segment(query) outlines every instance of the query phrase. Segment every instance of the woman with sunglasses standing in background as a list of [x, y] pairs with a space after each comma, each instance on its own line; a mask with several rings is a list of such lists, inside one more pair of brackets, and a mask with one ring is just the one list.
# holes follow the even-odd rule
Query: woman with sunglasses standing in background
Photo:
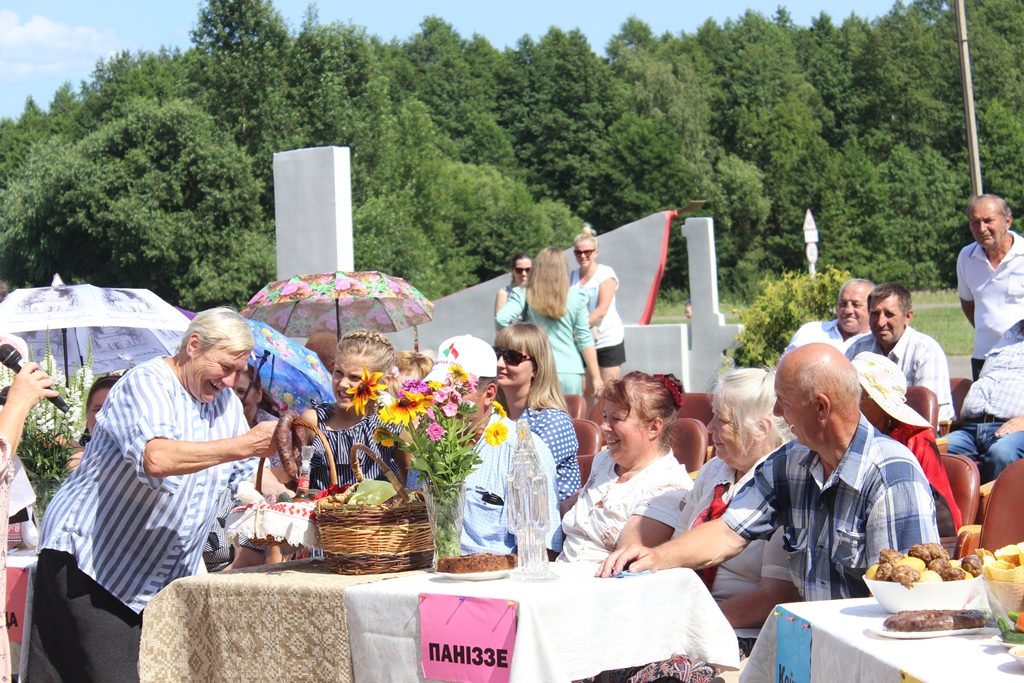
[[554, 358], [546, 335], [540, 327], [532, 323], [515, 323], [501, 330], [496, 334], [494, 346], [497, 357], [498, 385], [502, 389], [509, 418], [515, 420], [525, 417], [533, 434], [541, 438], [548, 447], [556, 463], [556, 476], [555, 489], [560, 503], [575, 494], [582, 484], [577, 458], [578, 442], [558, 379]]
[[[598, 264], [599, 244], [596, 234], [589, 224], [584, 223], [583, 232], [574, 238], [574, 255], [580, 267], [572, 272], [570, 279], [571, 287], [583, 290], [589, 297], [589, 311], [588, 320], [595, 343], [602, 382], [606, 383], [619, 378], [620, 370], [626, 359], [624, 347], [624, 327], [616, 308], [615, 298], [618, 282], [615, 271], [610, 266]], [[588, 407], [592, 407], [597, 393], [589, 381], [585, 383], [584, 392]]]
[[555, 247], [547, 247], [540, 252], [534, 260], [526, 287], [513, 289], [508, 301], [494, 318], [498, 330], [520, 320], [535, 323], [543, 329], [549, 340], [555, 360], [556, 368], [563, 393], [582, 395], [584, 369], [599, 392], [603, 387], [594, 344], [588, 323], [587, 296], [583, 291], [570, 288], [568, 269], [563, 253]]
[[510, 284], [499, 290], [496, 296], [495, 307], [495, 314], [497, 314], [507, 301], [514, 288], [519, 287], [525, 287], [532, 267], [532, 260], [530, 255], [524, 251], [519, 251], [512, 258], [510, 267], [511, 279]]

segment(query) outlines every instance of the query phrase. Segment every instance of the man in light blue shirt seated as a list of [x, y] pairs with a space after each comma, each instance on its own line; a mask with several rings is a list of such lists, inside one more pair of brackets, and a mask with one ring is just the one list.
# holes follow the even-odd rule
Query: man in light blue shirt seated
[[[508, 496], [505, 482], [518, 442], [515, 422], [495, 412], [494, 405], [498, 390], [496, 354], [492, 346], [475, 337], [465, 335], [451, 338], [441, 344], [434, 367], [426, 381], [443, 381], [452, 365], [456, 365], [478, 378], [477, 393], [469, 397], [479, 410], [473, 418], [479, 435], [476, 450], [483, 462], [466, 479], [466, 501], [461, 545], [463, 555], [481, 552], [503, 554], [517, 552], [517, 539], [508, 529]], [[554, 459], [547, 445], [537, 435], [533, 435], [533, 441], [548, 482], [549, 527], [546, 536], [546, 547], [556, 555], [561, 550], [562, 534], [557, 495], [555, 491], [556, 471]], [[499, 421], [508, 429], [508, 438], [502, 443], [492, 446], [483, 439], [484, 431], [492, 424]]]

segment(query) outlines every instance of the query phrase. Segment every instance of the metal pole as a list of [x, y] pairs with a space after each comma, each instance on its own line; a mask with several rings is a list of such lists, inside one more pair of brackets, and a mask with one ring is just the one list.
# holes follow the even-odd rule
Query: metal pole
[[964, 104], [964, 108], [972, 192], [973, 197], [983, 193], [978, 145], [977, 127], [974, 102], [965, 8], [963, 0], [954, 0], [954, 8], [956, 15], [956, 22], [958, 49], [961, 69], [961, 76]]

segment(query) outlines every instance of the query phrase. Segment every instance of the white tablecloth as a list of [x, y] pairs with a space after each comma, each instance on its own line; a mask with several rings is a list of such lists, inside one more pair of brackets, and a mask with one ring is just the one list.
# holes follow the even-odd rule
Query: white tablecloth
[[[812, 625], [811, 680], [835, 683], [851, 682], [899, 683], [901, 670], [925, 683], [945, 683], [951, 681], [976, 681], [988, 683], [1024, 680], [1024, 667], [1010, 657], [1006, 648], [991, 644], [993, 630], [987, 635], [949, 637], [915, 640], [896, 640], [867, 633], [866, 629], [881, 629], [882, 622], [891, 614], [881, 608], [873, 598], [786, 604], [782, 606], [795, 615], [807, 620]], [[774, 682], [776, 654], [776, 618], [770, 617], [740, 678], [741, 683]]]
[[730, 669], [738, 668], [738, 647], [732, 629], [696, 573], [687, 569], [664, 570], [651, 575], [619, 579], [599, 579], [594, 576], [597, 565], [589, 563], [552, 563], [552, 569], [561, 579], [548, 583], [517, 583], [506, 579], [484, 582], [456, 582], [431, 574], [348, 588], [345, 598], [355, 683], [424, 681], [420, 661], [419, 596], [422, 592], [506, 599], [517, 601], [517, 630], [510, 683], [564, 682], [598, 674], [603, 670], [641, 665], [666, 658], [674, 653], [686, 653]]

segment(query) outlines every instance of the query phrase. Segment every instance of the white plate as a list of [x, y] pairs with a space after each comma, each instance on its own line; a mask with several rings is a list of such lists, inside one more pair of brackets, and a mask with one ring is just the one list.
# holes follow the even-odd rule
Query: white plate
[[506, 577], [511, 573], [511, 569], [500, 570], [484, 572], [456, 573], [434, 572], [439, 576], [449, 580], [458, 581], [485, 581], [501, 579]]
[[910, 632], [888, 631], [881, 629], [865, 629], [870, 633], [887, 638], [903, 640], [926, 639], [951, 636], [962, 636], [973, 635], [993, 631], [984, 627], [977, 628], [936, 631], [916, 631]]

